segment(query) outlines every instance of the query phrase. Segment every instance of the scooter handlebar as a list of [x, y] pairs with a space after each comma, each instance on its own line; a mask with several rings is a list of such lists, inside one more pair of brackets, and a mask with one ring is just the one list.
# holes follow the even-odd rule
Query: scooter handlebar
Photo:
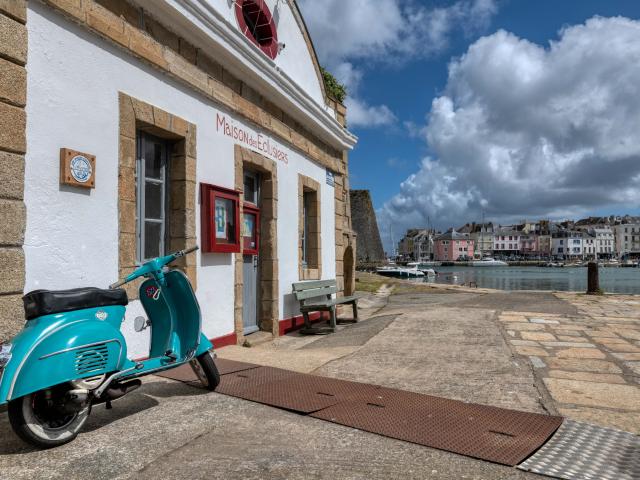
[[199, 249], [198, 245], [182, 250], [178, 252], [177, 251], [175, 255], [176, 257], [180, 256], [183, 256], [187, 254], [191, 253]]
[[[158, 269], [170, 263], [174, 260], [185, 255], [193, 252], [199, 249], [197, 245], [187, 249], [181, 250], [167, 256], [158, 258], [144, 264], [138, 269], [128, 276], [121, 280], [108, 286], [111, 290], [119, 287], [130, 281], [131, 281], [140, 276], [145, 276], [153, 271], [153, 269]], [[153, 262], [158, 262], [155, 267]]]

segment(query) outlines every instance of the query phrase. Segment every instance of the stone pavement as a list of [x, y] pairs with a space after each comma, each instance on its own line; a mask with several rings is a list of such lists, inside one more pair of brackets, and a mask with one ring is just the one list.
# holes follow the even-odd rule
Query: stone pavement
[[557, 297], [576, 307], [576, 314], [540, 314], [531, 312], [503, 311], [499, 318], [509, 342], [515, 353], [529, 358], [537, 376], [542, 379], [559, 413], [568, 417], [640, 434], [640, 297], [619, 295], [591, 296], [567, 293], [556, 293]]
[[[561, 413], [567, 416], [638, 432], [638, 365], [634, 356], [639, 328], [638, 297], [590, 297], [534, 292], [509, 293], [458, 288], [439, 288], [394, 284], [393, 294], [388, 286], [360, 301], [363, 322], [341, 327], [335, 335], [306, 337], [293, 334], [253, 347], [225, 347], [217, 352], [221, 357], [377, 384], [456, 399], [535, 412]], [[375, 435], [203, 390], [157, 377], [146, 377], [142, 388], [115, 402], [113, 411], [96, 406], [83, 433], [71, 444], [47, 451], [35, 451], [20, 443], [10, 430], [5, 414], [0, 420], [0, 479], [152, 478], [297, 479], [315, 478], [340, 479], [536, 479], [537, 475]]]

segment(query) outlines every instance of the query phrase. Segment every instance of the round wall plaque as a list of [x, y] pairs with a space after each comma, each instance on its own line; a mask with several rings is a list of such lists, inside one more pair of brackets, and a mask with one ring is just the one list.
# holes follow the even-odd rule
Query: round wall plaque
[[85, 157], [81, 155], [76, 155], [71, 159], [70, 164], [70, 172], [72, 176], [77, 182], [82, 183], [86, 183], [90, 178], [92, 174], [92, 167], [90, 161]]

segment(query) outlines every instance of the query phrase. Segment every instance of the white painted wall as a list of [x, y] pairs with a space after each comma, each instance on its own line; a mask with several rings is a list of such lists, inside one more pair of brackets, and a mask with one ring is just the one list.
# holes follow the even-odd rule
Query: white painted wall
[[[216, 113], [230, 114], [216, 108], [212, 103], [67, 20], [39, 2], [30, 2], [28, 11], [29, 57], [28, 67], [27, 148], [25, 175], [25, 202], [27, 206], [27, 224], [25, 236], [26, 291], [38, 288], [62, 289], [86, 286], [105, 287], [118, 276], [118, 95], [120, 91], [179, 116], [197, 125], [198, 181], [234, 188], [234, 142], [216, 130]], [[297, 177], [298, 171], [322, 183], [323, 278], [335, 278], [334, 191], [325, 183], [325, 169], [285, 146], [289, 163], [278, 162], [278, 247], [280, 279], [280, 305], [281, 319], [298, 313], [292, 302], [282, 300], [291, 290], [291, 283], [297, 280], [298, 190]], [[233, 333], [233, 254], [202, 254], [198, 252], [198, 296], [202, 309], [205, 335], [211, 338]], [[96, 155], [96, 188], [88, 191], [59, 186], [59, 150], [63, 146]], [[129, 345], [129, 355], [135, 357], [146, 356], [148, 341], [146, 333], [138, 334], [133, 331], [133, 317], [144, 313], [137, 300], [129, 305], [123, 330]], [[258, 131], [236, 119], [237, 124], [257, 135]], [[197, 235], [200, 240], [200, 215], [197, 211]]]
[[[278, 41], [284, 43], [285, 47], [275, 59], [275, 64], [305, 91], [321, 106], [325, 109], [325, 104], [320, 82], [301, 30], [288, 3], [282, 0], [265, 0], [273, 16], [277, 26]], [[218, 12], [233, 26], [238, 27], [235, 11], [235, 4], [229, 0], [201, 0], [207, 3]]]

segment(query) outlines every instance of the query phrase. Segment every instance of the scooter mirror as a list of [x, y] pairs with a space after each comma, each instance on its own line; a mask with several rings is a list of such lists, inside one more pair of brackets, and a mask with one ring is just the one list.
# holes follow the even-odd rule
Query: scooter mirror
[[139, 316], [134, 319], [134, 328], [136, 332], [140, 332], [147, 328], [148, 324], [146, 319], [141, 316]]

